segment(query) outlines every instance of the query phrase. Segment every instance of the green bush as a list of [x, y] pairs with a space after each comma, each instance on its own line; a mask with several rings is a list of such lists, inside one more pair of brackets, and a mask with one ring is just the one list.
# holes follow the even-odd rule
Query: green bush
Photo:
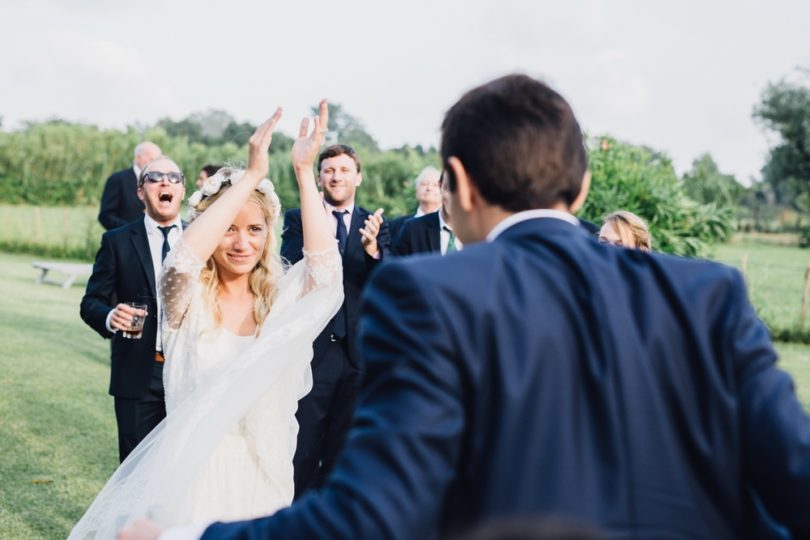
[[719, 208], [714, 204], [699, 204], [687, 197], [669, 158], [665, 155], [643, 146], [636, 146], [621, 142], [609, 137], [598, 137], [588, 155], [592, 177], [591, 191], [582, 213], [583, 217], [598, 223], [608, 214], [617, 210], [627, 210], [635, 213], [647, 221], [653, 238], [653, 249], [680, 255], [697, 256], [706, 254], [710, 243], [727, 239], [733, 230], [733, 214], [730, 208]]
[[[50, 122], [30, 124], [23, 129], [11, 132], [0, 131], [0, 202], [15, 204], [47, 205], [56, 206], [97, 205], [107, 177], [113, 172], [131, 166], [133, 149], [140, 140], [151, 140], [176, 161], [187, 177], [187, 190], [189, 194], [195, 189], [194, 181], [200, 168], [209, 162], [244, 166], [248, 147], [230, 142], [210, 144], [190, 140], [187, 136], [169, 136], [161, 126], [142, 132], [130, 127], [125, 131], [100, 129], [94, 126], [74, 124], [58, 121]], [[414, 207], [412, 180], [424, 166], [439, 163], [434, 150], [427, 152], [405, 146], [399, 149], [384, 151], [362, 147], [358, 148], [363, 164], [364, 182], [358, 193], [362, 203], [370, 207], [383, 207], [388, 215], [397, 215], [412, 211]], [[278, 145], [271, 147], [269, 176], [274, 181], [283, 207], [298, 207], [298, 191], [289, 156], [291, 138], [278, 134]]]

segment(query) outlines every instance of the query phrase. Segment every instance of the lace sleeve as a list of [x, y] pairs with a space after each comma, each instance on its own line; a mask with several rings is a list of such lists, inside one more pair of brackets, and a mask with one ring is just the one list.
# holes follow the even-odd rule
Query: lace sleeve
[[333, 248], [317, 252], [313, 252], [303, 251], [306, 269], [304, 285], [300, 295], [302, 297], [311, 291], [319, 287], [333, 285], [342, 280], [342, 261], [336, 243]]
[[181, 238], [169, 254], [164, 263], [160, 278], [159, 289], [162, 304], [164, 325], [171, 329], [178, 329], [185, 316], [195, 288], [199, 282], [199, 276], [204, 265], [191, 250], [183, 242]]

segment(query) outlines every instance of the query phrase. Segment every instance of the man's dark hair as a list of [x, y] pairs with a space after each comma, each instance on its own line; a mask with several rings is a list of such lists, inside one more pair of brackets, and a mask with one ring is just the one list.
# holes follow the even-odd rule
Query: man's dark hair
[[207, 164], [200, 169], [205, 172], [208, 177], [212, 176], [222, 168], [225, 166], [223, 165], [219, 165]]
[[361, 172], [361, 165], [359, 157], [355, 150], [351, 146], [340, 144], [332, 145], [324, 149], [319, 156], [318, 161], [318, 171], [320, 171], [322, 161], [334, 157], [345, 154], [352, 158], [355, 162], [358, 173]]
[[538, 208], [549, 208], [560, 202], [570, 205], [580, 192], [583, 176], [587, 168], [587, 157], [581, 130], [568, 103], [550, 87], [525, 75], [513, 74], [495, 80], [469, 91], [446, 113], [442, 126], [441, 153], [451, 193], [456, 191], [456, 180], [448, 164], [448, 158], [454, 156], [460, 160], [471, 179], [485, 200], [512, 212]]

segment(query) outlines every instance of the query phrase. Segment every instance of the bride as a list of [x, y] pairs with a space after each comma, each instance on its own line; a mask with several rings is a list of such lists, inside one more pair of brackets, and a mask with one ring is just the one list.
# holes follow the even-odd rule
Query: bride
[[249, 144], [249, 160], [247, 170], [222, 169], [189, 199], [195, 217], [167, 258], [160, 279], [163, 336], [166, 361], [164, 376], [167, 417], [123, 462], [71, 533], [70, 538], [110, 538], [133, 517], [147, 514], [164, 526], [185, 522], [243, 519], [268, 514], [291, 503], [294, 491], [292, 463], [298, 428], [295, 418], [297, 401], [311, 389], [312, 342], [342, 303], [341, 259], [315, 182], [313, 166], [328, 120], [327, 103], [323, 100], [311, 135], [305, 118], [291, 153], [299, 188], [304, 237], [305, 259], [284, 272], [277, 250], [274, 228], [280, 214], [280, 203], [269, 180], [263, 179], [268, 169], [267, 153], [281, 110], [255, 130]]

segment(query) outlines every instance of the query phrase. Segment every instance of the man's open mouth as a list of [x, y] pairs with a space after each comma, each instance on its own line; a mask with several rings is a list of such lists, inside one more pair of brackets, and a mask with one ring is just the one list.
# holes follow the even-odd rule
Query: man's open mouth
[[159, 195], [159, 201], [162, 202], [172, 202], [173, 198], [173, 194], [169, 192], [161, 192]]

